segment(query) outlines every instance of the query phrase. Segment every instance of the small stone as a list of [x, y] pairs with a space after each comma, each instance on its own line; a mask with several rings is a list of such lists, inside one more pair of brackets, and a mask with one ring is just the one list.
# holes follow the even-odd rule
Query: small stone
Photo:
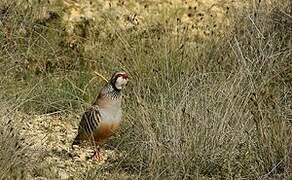
[[70, 177], [67, 172], [65, 172], [62, 168], [58, 173], [58, 174], [60, 178], [60, 179], [65, 180], [63, 179], [68, 179]]

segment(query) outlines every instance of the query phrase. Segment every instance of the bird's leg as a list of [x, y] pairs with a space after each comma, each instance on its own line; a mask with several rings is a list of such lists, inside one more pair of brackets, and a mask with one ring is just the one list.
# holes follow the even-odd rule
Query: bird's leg
[[101, 161], [102, 159], [102, 157], [101, 148], [98, 146], [95, 151], [92, 157], [92, 160], [97, 161]]

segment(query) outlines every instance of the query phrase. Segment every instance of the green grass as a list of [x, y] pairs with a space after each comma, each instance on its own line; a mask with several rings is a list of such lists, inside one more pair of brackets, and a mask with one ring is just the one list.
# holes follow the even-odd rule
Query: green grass
[[[116, 70], [122, 69], [130, 73], [130, 82], [125, 91], [124, 104], [124, 121], [119, 137], [114, 137], [110, 144], [126, 153], [118, 162], [112, 162], [111, 167], [105, 167], [89, 173], [88, 178], [104, 177], [108, 171], [111, 178], [123, 178], [124, 173], [132, 179], [277, 179], [289, 179], [292, 175], [292, 133], [291, 106], [292, 102], [291, 23], [291, 14], [288, 3], [269, 6], [261, 3], [244, 11], [238, 11], [232, 22], [231, 30], [219, 36], [212, 36], [204, 41], [193, 38], [187, 28], [176, 35], [172, 31], [175, 22], [146, 24], [141, 28], [119, 29], [114, 20], [104, 26], [108, 33], [105, 37], [98, 36], [93, 21], [79, 27], [86, 30], [85, 37], [78, 36], [73, 47], [66, 43], [66, 39], [70, 36], [63, 31], [64, 26], [57, 17], [50, 22], [40, 23], [35, 20], [31, 10], [25, 11], [18, 7], [9, 7], [4, 16], [4, 24], [0, 31], [1, 47], [1, 98], [20, 111], [32, 114], [48, 113], [57, 111], [80, 114], [85, 106], [93, 100], [102, 83], [100, 79], [93, 79], [93, 69], [108, 77]], [[11, 152], [2, 147], [0, 156], [11, 157], [11, 162], [26, 163], [26, 159], [15, 159]], [[22, 23], [26, 23], [24, 35], [19, 28]], [[12, 36], [8, 37], [7, 30], [12, 27]], [[25, 16], [26, 20], [20, 20], [20, 15]], [[0, 177], [8, 175], [1, 172]], [[0, 4], [0, 8], [8, 6]], [[1, 157], [1, 164], [5, 161]], [[6, 115], [2, 112], [1, 117]]]

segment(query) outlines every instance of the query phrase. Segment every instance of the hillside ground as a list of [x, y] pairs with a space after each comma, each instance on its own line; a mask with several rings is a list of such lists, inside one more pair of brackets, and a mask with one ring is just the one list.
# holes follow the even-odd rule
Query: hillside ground
[[[291, 1], [249, 1], [181, 0], [137, 1], [105, 0], [85, 1], [55, 0], [43, 1], [5, 0], [0, 2], [0, 119], [0, 179], [254, 179], [292, 179], [292, 59], [291, 55], [292, 29]], [[94, 70], [108, 78], [115, 70], [123, 70], [129, 73], [130, 81], [124, 92], [123, 108], [124, 112], [123, 124], [118, 133], [103, 146], [104, 159], [98, 163], [88, 159], [93, 149], [86, 147], [70, 148], [76, 132], [81, 113], [89, 106], [104, 83], [102, 79], [95, 76]]]

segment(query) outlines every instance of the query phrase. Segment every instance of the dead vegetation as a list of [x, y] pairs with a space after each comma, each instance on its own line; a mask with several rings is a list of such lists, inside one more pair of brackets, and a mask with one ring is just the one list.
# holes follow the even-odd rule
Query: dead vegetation
[[[223, 1], [214, 5], [210, 0], [203, 6], [200, 1], [139, 1], [95, 1], [93, 5], [66, 1], [51, 1], [49, 5], [44, 3], [21, 6], [22, 1], [5, 1], [0, 3], [0, 38], [2, 42], [0, 51], [1, 85], [1, 116], [0, 178], [5, 179], [17, 178], [22, 179], [40, 178], [85, 179], [117, 178], [124, 179], [287, 179], [292, 177], [292, 146], [291, 101], [292, 83], [291, 49], [292, 25], [290, 3], [246, 1], [246, 8], [241, 8], [237, 1], [232, 5]], [[108, 158], [103, 165], [93, 163], [86, 159], [86, 148], [73, 152], [69, 144], [73, 139], [80, 113], [86, 108], [96, 95], [97, 89], [101, 87], [102, 80], [94, 78], [93, 69], [108, 77], [114, 70], [125, 69], [132, 77], [125, 93], [124, 110], [124, 122], [119, 134], [111, 139], [106, 146]], [[229, 18], [223, 21], [217, 19], [221, 14], [213, 12], [214, 8]], [[96, 13], [96, 9], [102, 9]], [[199, 23], [201, 17], [203, 22]]]

